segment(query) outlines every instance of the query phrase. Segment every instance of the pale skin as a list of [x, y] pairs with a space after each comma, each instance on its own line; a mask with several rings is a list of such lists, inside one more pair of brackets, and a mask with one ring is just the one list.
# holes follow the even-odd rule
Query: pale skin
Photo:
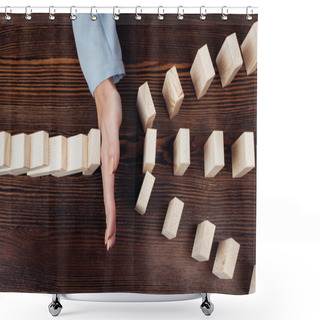
[[120, 152], [119, 131], [122, 120], [122, 106], [120, 96], [111, 77], [100, 83], [96, 88], [94, 92], [94, 96], [97, 110], [98, 124], [101, 134], [101, 167], [103, 186], [104, 200], [106, 219], [105, 244], [108, 250], [114, 246], [116, 233], [116, 209], [114, 193], [114, 186], [115, 172], [119, 164]]

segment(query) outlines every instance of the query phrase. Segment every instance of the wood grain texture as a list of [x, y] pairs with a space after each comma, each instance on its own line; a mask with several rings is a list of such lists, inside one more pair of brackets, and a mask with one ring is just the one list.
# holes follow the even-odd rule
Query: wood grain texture
[[[253, 16], [253, 21], [247, 21], [244, 15], [229, 15], [228, 21], [222, 21], [219, 15], [208, 15], [206, 21], [201, 21], [198, 15], [188, 16], [182, 21], [176, 20], [176, 15], [166, 16], [164, 21], [158, 21], [156, 15], [144, 15], [142, 21], [136, 21], [133, 15], [121, 15], [117, 25], [127, 75], [118, 85], [123, 105], [123, 120], [120, 132], [121, 156], [115, 183], [115, 193], [117, 209], [117, 234], [115, 247], [107, 253], [104, 243], [105, 219], [100, 167], [92, 176], [77, 175], [60, 178], [50, 177], [0, 176], [0, 291], [44, 292], [50, 293], [103, 292], [176, 293], [209, 292], [236, 294], [248, 294], [255, 257], [256, 205], [256, 168], [240, 179], [231, 179], [231, 145], [243, 131], [253, 131], [256, 139], [256, 99], [257, 79], [256, 72], [247, 77], [244, 65], [229, 86], [222, 90], [219, 74], [216, 75], [206, 95], [199, 102], [196, 97], [190, 76], [190, 68], [197, 50], [207, 43], [214, 62], [225, 37], [235, 31], [241, 44], [257, 16]], [[2, 130], [15, 134], [23, 132], [28, 134], [40, 130], [46, 130], [51, 136], [59, 134], [69, 136], [86, 132], [97, 126], [95, 105], [79, 66], [69, 15], [56, 15], [56, 20], [50, 23], [47, 14], [34, 14], [31, 21], [26, 21], [23, 15], [13, 15], [12, 21], [5, 21], [0, 14], [0, 117]], [[145, 80], [149, 83], [157, 113], [153, 127], [158, 129], [156, 165], [153, 172], [156, 180], [146, 216], [141, 216], [133, 210], [144, 177], [141, 172], [144, 135], [136, 108], [137, 89]], [[233, 280], [219, 280], [211, 272], [218, 241], [233, 237], [241, 246]], [[204, 178], [203, 145], [213, 130], [224, 130], [225, 166], [213, 180]], [[175, 64], [177, 68], [185, 97], [178, 115], [170, 122], [161, 91], [166, 71]], [[209, 262], [200, 263], [191, 258], [194, 237], [198, 223], [207, 219], [216, 225], [215, 239]], [[173, 141], [180, 126], [190, 128], [191, 140], [191, 164], [183, 177], [173, 176]], [[185, 203], [177, 237], [170, 242], [160, 234], [169, 201], [176, 196]]]

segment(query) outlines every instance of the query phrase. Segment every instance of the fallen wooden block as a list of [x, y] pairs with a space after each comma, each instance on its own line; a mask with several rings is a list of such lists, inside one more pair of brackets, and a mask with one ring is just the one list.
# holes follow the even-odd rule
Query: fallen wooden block
[[196, 94], [198, 100], [202, 98], [206, 94], [208, 89], [210, 86], [215, 75], [215, 73], [213, 65], [208, 48], [207, 44], [198, 50], [190, 71], [190, 73], [193, 84]]
[[157, 129], [154, 129], [148, 128], [145, 135], [144, 145], [143, 160], [143, 168], [141, 172], [146, 173], [148, 170], [151, 174], [155, 165], [156, 157], [156, 147], [157, 133]]
[[49, 135], [47, 132], [43, 131], [39, 131], [29, 135], [30, 137], [30, 169], [34, 169], [39, 168], [44, 166], [48, 166], [49, 162]]
[[140, 191], [136, 204], [135, 209], [139, 214], [144, 215], [146, 211], [151, 194], [155, 180], [155, 178], [151, 173], [147, 171], [144, 178]]
[[204, 165], [205, 177], [212, 177], [216, 176], [225, 165], [224, 152], [224, 146], [223, 131], [213, 131], [212, 133], [206, 142], [204, 146]]
[[234, 239], [230, 238], [220, 242], [218, 248], [213, 267], [212, 273], [220, 279], [232, 279], [233, 277], [238, 255], [240, 249], [240, 245]]
[[185, 128], [180, 128], [176, 137], [174, 141], [173, 147], [174, 163], [174, 175], [179, 176], [183, 176], [190, 164], [190, 130]]
[[151, 128], [156, 115], [156, 112], [151, 94], [149, 87], [148, 82], [145, 82], [144, 84], [140, 86], [138, 90], [137, 101], [137, 107], [141, 122], [144, 131], [145, 133], [147, 128]]
[[252, 276], [249, 290], [249, 294], [255, 293], [256, 289], [256, 265], [254, 265], [253, 272], [252, 271]]
[[182, 88], [177, 71], [175, 66], [172, 67], [172, 68], [167, 71], [164, 82], [162, 90], [162, 93], [166, 104], [170, 119], [173, 119], [174, 117], [179, 111], [184, 98], [184, 94]]
[[58, 174], [66, 171], [67, 167], [67, 138], [63, 136], [59, 135], [60, 136], [50, 137], [49, 140], [49, 166], [44, 166], [40, 168], [35, 169], [27, 171], [27, 175], [33, 177], [37, 177], [44, 176], [52, 174]]
[[244, 132], [234, 143], [231, 150], [232, 152], [232, 174], [233, 178], [240, 178], [242, 177], [255, 167], [254, 141], [254, 136], [253, 132]]
[[243, 62], [238, 42], [237, 37], [235, 32], [226, 38], [217, 56], [216, 61], [221, 79], [222, 87], [225, 87], [230, 84], [241, 67]]
[[11, 134], [8, 133], [3, 131], [4, 132], [0, 132], [0, 169], [6, 168], [10, 167], [11, 149]]
[[192, 253], [192, 258], [201, 262], [202, 261], [208, 261], [210, 257], [211, 250], [215, 231], [216, 227], [215, 225], [207, 220], [206, 220], [198, 224], [194, 242]]
[[67, 167], [66, 171], [61, 172], [53, 174], [52, 175], [56, 177], [62, 177], [74, 174], [85, 171], [88, 166], [88, 147], [87, 136], [82, 134], [78, 134], [67, 139]]
[[101, 137], [100, 130], [94, 128], [89, 131], [88, 136], [88, 169], [84, 171], [83, 170], [83, 175], [92, 175], [95, 171], [100, 165], [101, 159], [100, 155], [101, 143]]
[[170, 240], [176, 237], [181, 217], [184, 206], [184, 202], [183, 202], [175, 196], [169, 203], [164, 223], [162, 231], [162, 234]]
[[243, 42], [241, 46], [241, 49], [243, 57], [247, 72], [247, 76], [254, 72], [257, 68], [257, 36], [258, 22], [255, 22], [252, 26]]
[[10, 174], [14, 175], [18, 175], [26, 173], [29, 169], [30, 165], [30, 136], [23, 133], [11, 136], [11, 160], [10, 167], [6, 168], [0, 169], [0, 175]]

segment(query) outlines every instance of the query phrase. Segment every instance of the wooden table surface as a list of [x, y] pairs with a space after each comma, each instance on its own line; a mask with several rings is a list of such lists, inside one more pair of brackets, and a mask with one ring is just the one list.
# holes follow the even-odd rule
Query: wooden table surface
[[[117, 231], [116, 244], [110, 252], [106, 251], [104, 243], [105, 221], [101, 174], [100, 168], [93, 176], [76, 175], [59, 178], [52, 177], [0, 176], [0, 291], [44, 292], [49, 293], [104, 292], [175, 293], [211, 292], [235, 294], [247, 294], [255, 261], [256, 217], [256, 168], [241, 179], [231, 179], [231, 145], [243, 131], [254, 131], [257, 142], [256, 126], [257, 74], [247, 75], [243, 66], [229, 87], [222, 89], [215, 62], [216, 75], [206, 96], [199, 101], [196, 98], [189, 71], [198, 48], [207, 43], [214, 62], [226, 35], [236, 32], [240, 45], [257, 16], [248, 22], [243, 15], [230, 15], [228, 21], [222, 21], [219, 15], [209, 15], [206, 21], [201, 21], [198, 15], [188, 16], [182, 21], [178, 21], [175, 15], [165, 17], [165, 21], [158, 21], [156, 15], [144, 16], [142, 21], [136, 21], [133, 15], [121, 15], [117, 25], [127, 75], [118, 85], [123, 105], [123, 121], [120, 132], [121, 146], [121, 157], [115, 183], [117, 214]], [[31, 21], [26, 21], [23, 15], [14, 15], [10, 22], [0, 16], [0, 129], [14, 134], [23, 132], [28, 134], [40, 130], [48, 131], [51, 136], [59, 134], [69, 136], [86, 132], [97, 126], [95, 106], [79, 65], [69, 15], [56, 15], [56, 21], [49, 21], [47, 14], [34, 14]], [[143, 178], [142, 159], [144, 135], [136, 107], [137, 88], [146, 81], [149, 83], [157, 113], [153, 127], [158, 129], [156, 165], [153, 172], [156, 180], [146, 215], [141, 216], [133, 210]], [[211, 272], [218, 242], [230, 236], [241, 244], [239, 256], [233, 280], [219, 280]], [[203, 145], [213, 130], [224, 130], [226, 167], [214, 178], [204, 178]], [[161, 91], [165, 74], [172, 65], [176, 65], [185, 95], [179, 114], [170, 122]], [[206, 219], [217, 225], [210, 261], [200, 263], [190, 257], [197, 224]], [[180, 126], [191, 129], [191, 165], [183, 177], [173, 176], [173, 141]], [[169, 201], [176, 196], [186, 202], [177, 237], [170, 241], [160, 234]]]

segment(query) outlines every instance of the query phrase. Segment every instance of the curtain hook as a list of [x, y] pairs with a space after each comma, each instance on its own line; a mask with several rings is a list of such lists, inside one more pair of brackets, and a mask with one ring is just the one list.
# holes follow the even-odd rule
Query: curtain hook
[[49, 9], [49, 20], [55, 20], [55, 16], [54, 15], [55, 11], [54, 6], [50, 6]]
[[221, 19], [223, 20], [227, 20], [228, 18], [228, 10], [227, 6], [222, 6], [221, 13]]
[[10, 6], [6, 6], [5, 9], [5, 20], [9, 21], [9, 19], [10, 21], [12, 17], [8, 14], [8, 8], [10, 13], [11, 11]]
[[142, 11], [142, 10], [141, 6], [136, 6], [135, 11], [135, 19], [137, 20], [141, 20], [142, 19], [141, 15], [140, 16], [138, 13], [138, 8], [140, 10], [140, 14], [143, 12]]
[[77, 17], [73, 12], [73, 8], [75, 13], [77, 12], [77, 11], [75, 6], [71, 6], [70, 11], [70, 19], [74, 21], [75, 19], [76, 21]]
[[[251, 6], [248, 6], [246, 9], [246, 19], [249, 21], [253, 20], [252, 19], [253, 10]], [[251, 10], [251, 13], [249, 13], [249, 10]]]
[[184, 10], [183, 6], [179, 6], [177, 12], [178, 13], [177, 18], [179, 20], [183, 20], [184, 18]]
[[119, 20], [120, 12], [120, 10], [118, 6], [115, 6], [113, 9], [113, 16], [114, 20], [117, 20], [115, 21]]
[[97, 10], [95, 6], [92, 6], [91, 9], [90, 13], [91, 17], [92, 22], [93, 21], [96, 21], [97, 20], [97, 16], [93, 13], [93, 9], [95, 9], [96, 14], [97, 12]]
[[[163, 6], [158, 6], [158, 20], [164, 20], [164, 10]], [[160, 9], [162, 9], [162, 13], [160, 13]]]
[[206, 7], [205, 6], [201, 6], [200, 9], [200, 20], [204, 20], [206, 19], [207, 11]]
[[[30, 6], [26, 6], [25, 11], [25, 19], [27, 20], [31, 20], [31, 18], [32, 10]], [[30, 8], [30, 14], [28, 11]]]

